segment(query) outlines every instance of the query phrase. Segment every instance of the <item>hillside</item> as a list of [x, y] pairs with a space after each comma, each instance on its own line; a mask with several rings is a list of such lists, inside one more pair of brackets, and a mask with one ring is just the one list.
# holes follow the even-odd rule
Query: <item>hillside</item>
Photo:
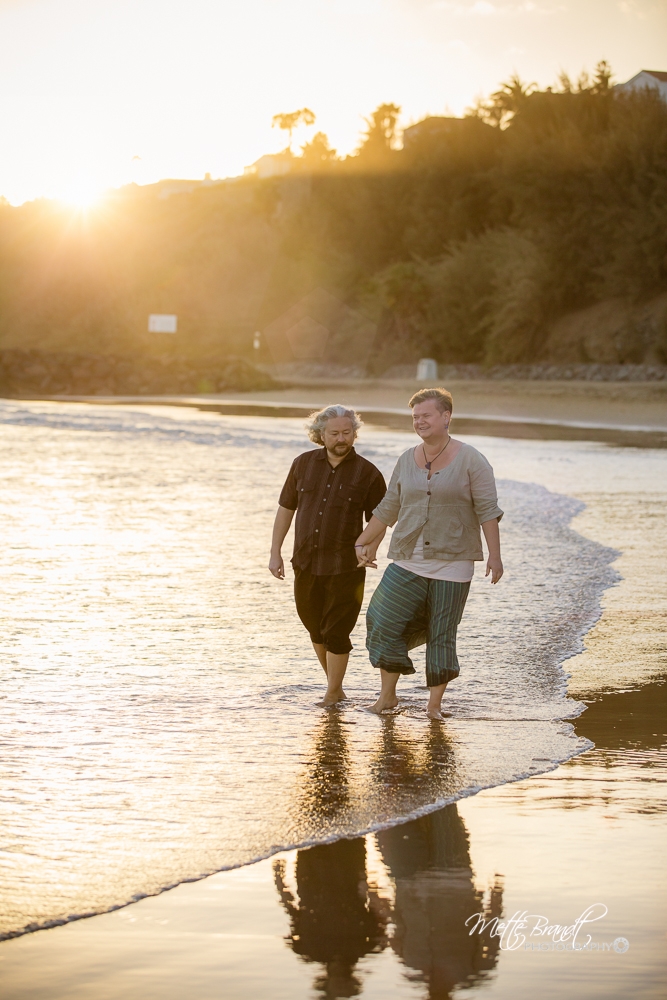
[[[539, 93], [512, 81], [465, 119], [434, 119], [434, 126], [413, 130], [403, 149], [394, 149], [391, 133], [370, 130], [358, 155], [341, 160], [328, 156], [294, 158], [292, 174], [277, 178], [244, 177], [160, 199], [151, 189], [130, 188], [115, 193], [94, 211], [81, 214], [49, 202], [0, 207], [0, 348], [101, 355], [251, 359], [253, 332], [277, 330], [287, 309], [296, 320], [280, 334], [282, 347], [298, 359], [355, 363], [375, 374], [427, 354], [443, 363], [504, 364], [539, 361], [667, 364], [667, 107], [654, 92], [619, 94], [610, 89], [608, 74], [598, 72], [595, 81]], [[178, 313], [180, 330], [175, 335], [147, 333], [147, 315], [156, 312]], [[269, 363], [278, 340], [265, 336], [260, 357]]]

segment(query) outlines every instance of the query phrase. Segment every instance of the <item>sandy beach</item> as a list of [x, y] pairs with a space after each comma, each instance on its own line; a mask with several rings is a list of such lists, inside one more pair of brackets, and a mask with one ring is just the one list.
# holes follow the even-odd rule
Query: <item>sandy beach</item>
[[[188, 883], [105, 914], [4, 941], [0, 946], [0, 975], [7, 1000], [124, 1000], [139, 994], [149, 998], [299, 998], [303, 997], [446, 998], [459, 993], [500, 998], [662, 998], [667, 987], [664, 904], [667, 758], [665, 754], [666, 663], [665, 492], [661, 451], [582, 444], [579, 458], [565, 441], [549, 443], [555, 465], [543, 466], [538, 443], [474, 438], [496, 466], [584, 502], [571, 527], [587, 540], [614, 549], [618, 583], [603, 591], [601, 618], [584, 636], [585, 648], [566, 662], [569, 697], [584, 702], [588, 709], [571, 723], [591, 748], [543, 774], [480, 791], [407, 823], [305, 849], [276, 853], [259, 862]], [[385, 780], [405, 788], [420, 779], [420, 759], [406, 742], [397, 741]], [[624, 419], [660, 426], [659, 403], [626, 400]], [[346, 783], [344, 756], [326, 759], [326, 782], [331, 789]], [[503, 921], [476, 933], [464, 922], [476, 913]], [[519, 397], [514, 397], [508, 415], [564, 414], [564, 409], [519, 411]], [[590, 921], [575, 935], [569, 928], [587, 914]], [[382, 404], [404, 399], [383, 390]], [[350, 720], [345, 714], [339, 727], [342, 741]], [[606, 407], [600, 421], [619, 419]], [[392, 719], [377, 722], [391, 735]], [[603, 483], [595, 469], [608, 469]], [[301, 403], [294, 389], [288, 402]]]
[[[616, 382], [528, 380], [454, 380], [446, 384], [455, 401], [455, 414], [461, 418], [509, 418], [531, 422], [577, 423], [603, 427], [667, 429], [667, 382]], [[406, 409], [410, 396], [424, 384], [415, 380], [363, 379], [348, 381], [302, 379], [277, 390], [247, 394], [252, 400], [261, 401], [323, 405], [339, 397], [359, 409], [386, 408]], [[219, 399], [231, 398], [243, 400], [243, 393], [220, 394]]]
[[[460, 380], [446, 383], [454, 398], [454, 425], [459, 433], [560, 440], [596, 440], [642, 447], [667, 447], [667, 382], [602, 382], [530, 380]], [[155, 397], [52, 397], [61, 400], [120, 405], [135, 403], [184, 406], [230, 414], [298, 416], [337, 400], [355, 407], [369, 424], [407, 430], [411, 427], [408, 399], [424, 384], [413, 380], [370, 379], [342, 380], [302, 379], [269, 391], [233, 392], [210, 395]]]

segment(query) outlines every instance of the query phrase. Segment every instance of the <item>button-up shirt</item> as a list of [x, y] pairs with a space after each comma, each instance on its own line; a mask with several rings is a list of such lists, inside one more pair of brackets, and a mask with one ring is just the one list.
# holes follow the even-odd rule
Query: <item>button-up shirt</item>
[[328, 462], [326, 449], [322, 447], [298, 456], [293, 463], [279, 499], [280, 506], [297, 512], [295, 526], [295, 541], [292, 562], [295, 567], [308, 570], [315, 575], [331, 575], [356, 570], [357, 562], [354, 545], [363, 528], [363, 515], [368, 520], [386, 492], [386, 485], [383, 475], [375, 466], [352, 449], [341, 463], [334, 468]]

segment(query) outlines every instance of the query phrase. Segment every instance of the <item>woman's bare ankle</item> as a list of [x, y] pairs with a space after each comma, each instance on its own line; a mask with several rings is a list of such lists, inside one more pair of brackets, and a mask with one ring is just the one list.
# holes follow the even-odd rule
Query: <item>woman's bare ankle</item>
[[377, 714], [379, 714], [384, 711], [392, 709], [398, 706], [398, 699], [395, 693], [391, 694], [381, 694], [375, 704], [369, 709]]

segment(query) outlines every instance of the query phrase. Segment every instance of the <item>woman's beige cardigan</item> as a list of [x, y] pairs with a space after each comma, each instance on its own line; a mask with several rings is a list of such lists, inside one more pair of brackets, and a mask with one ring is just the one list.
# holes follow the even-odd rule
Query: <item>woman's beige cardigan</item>
[[416, 540], [423, 530], [423, 554], [425, 559], [452, 560], [483, 560], [480, 525], [486, 521], [503, 518], [503, 511], [499, 508], [493, 470], [485, 457], [470, 445], [464, 443], [454, 459], [446, 468], [433, 473], [429, 483], [426, 470], [417, 467], [413, 447], [403, 453], [396, 464], [386, 495], [373, 513], [384, 525], [395, 526], [388, 554], [390, 559], [407, 560], [412, 556]]

